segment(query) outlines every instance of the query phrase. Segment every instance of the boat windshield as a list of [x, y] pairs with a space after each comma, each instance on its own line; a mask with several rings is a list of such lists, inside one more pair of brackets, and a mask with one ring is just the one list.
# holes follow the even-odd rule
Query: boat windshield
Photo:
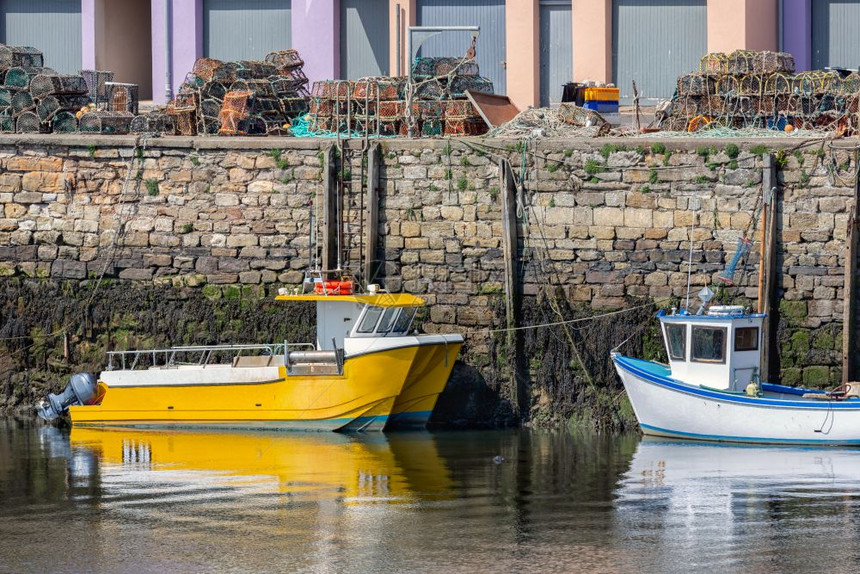
[[691, 360], [697, 362], [720, 363], [725, 363], [726, 357], [726, 329], [721, 327], [710, 327], [692, 326], [692, 349]]
[[395, 335], [402, 335], [408, 332], [410, 328], [416, 313], [416, 309], [407, 307], [399, 308], [385, 308], [367, 305], [354, 332], [355, 335], [374, 335], [378, 336]]
[[669, 323], [666, 327], [666, 336], [669, 355], [670, 359], [678, 361], [686, 361], [686, 340], [687, 326], [683, 324], [674, 325]]
[[386, 309], [378, 326], [377, 327], [377, 333], [386, 333], [392, 330], [395, 318], [399, 310], [398, 308], [390, 308]]
[[408, 331], [412, 322], [416, 312], [416, 308], [402, 308], [399, 316], [394, 326], [393, 332], [404, 333]]
[[372, 306], [367, 306], [363, 317], [356, 332], [364, 334], [373, 332], [384, 310], [380, 307]]

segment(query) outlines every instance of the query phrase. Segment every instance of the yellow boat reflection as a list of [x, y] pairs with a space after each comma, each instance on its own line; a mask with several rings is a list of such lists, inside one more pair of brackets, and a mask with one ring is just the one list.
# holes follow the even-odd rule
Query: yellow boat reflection
[[215, 477], [227, 478], [232, 486], [262, 488], [293, 495], [302, 494], [331, 498], [333, 493], [346, 504], [360, 504], [370, 502], [400, 503], [426, 499], [446, 498], [453, 488], [450, 472], [437, 450], [435, 441], [429, 433], [408, 434], [401, 437], [361, 437], [337, 434], [250, 433], [227, 433], [155, 430], [114, 430], [73, 427], [70, 438], [72, 449], [86, 449], [98, 457], [102, 473], [128, 472], [171, 473], [182, 472], [183, 480], [208, 481]]

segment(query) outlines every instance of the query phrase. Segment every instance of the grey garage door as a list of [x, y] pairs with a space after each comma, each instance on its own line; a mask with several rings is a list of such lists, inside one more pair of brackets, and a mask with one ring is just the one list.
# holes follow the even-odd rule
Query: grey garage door
[[245, 0], [241, 2], [234, 0], [203, 0], [203, 50], [205, 56], [221, 60], [232, 61], [243, 59], [261, 60], [268, 52], [291, 48], [291, 0]]
[[614, 80], [620, 91], [621, 97], [628, 100], [632, 97], [632, 80], [636, 81], [640, 96], [648, 98], [669, 98], [674, 94], [678, 75], [697, 70], [701, 57], [707, 53], [707, 15], [706, 0], [613, 0], [612, 24], [613, 28], [613, 50], [612, 59]]
[[[481, 28], [477, 46], [476, 60], [479, 66], [481, 75], [493, 81], [495, 94], [506, 94], [505, 52], [506, 46], [505, 17], [505, 0], [417, 0], [417, 25], [422, 26], [456, 26], [477, 25]], [[465, 54], [471, 42], [471, 35], [467, 32], [447, 32], [429, 39], [423, 44], [421, 55], [430, 57], [443, 56], [461, 56]]]
[[814, 0], [812, 4], [812, 69], [820, 69], [829, 66], [856, 68], [860, 66], [860, 6], [860, 0]]
[[341, 79], [353, 79], [368, 76], [389, 75], [389, 0], [341, 0], [340, 27], [340, 51]]
[[545, 107], [560, 102], [564, 83], [572, 81], [573, 76], [572, 28], [571, 0], [541, 0], [540, 5], [540, 104]]
[[42, 51], [44, 55], [45, 65], [63, 73], [75, 73], [82, 68], [82, 33], [81, 0], [0, 0], [0, 10], [2, 14], [0, 21], [0, 42], [10, 45], [32, 46]]

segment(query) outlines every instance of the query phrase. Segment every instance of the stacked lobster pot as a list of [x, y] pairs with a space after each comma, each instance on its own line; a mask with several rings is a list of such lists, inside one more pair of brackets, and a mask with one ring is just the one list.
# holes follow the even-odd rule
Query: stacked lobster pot
[[[36, 48], [0, 45], [0, 131], [23, 133], [67, 133], [79, 131], [92, 133], [113, 134], [128, 134], [130, 121], [137, 106], [137, 86], [132, 84], [113, 84], [111, 89], [112, 72], [99, 71], [83, 71], [78, 75], [59, 74], [55, 70], [45, 67], [43, 55]], [[94, 102], [103, 104], [107, 109], [99, 110]], [[115, 106], [110, 102], [112, 98], [123, 103]]]
[[93, 133], [115, 135], [130, 134], [131, 121], [135, 118], [132, 113], [125, 111], [94, 110], [81, 116], [79, 122], [79, 131], [86, 133]]
[[198, 59], [182, 85], [176, 98], [170, 102], [165, 110], [152, 112], [156, 117], [151, 120], [139, 116], [133, 123], [133, 130], [143, 132], [159, 129], [182, 135], [284, 135], [292, 119], [306, 114], [308, 100], [307, 79], [302, 70], [304, 63], [296, 50], [270, 52], [263, 61], [250, 61], [225, 62], [209, 58]]
[[114, 73], [111, 71], [97, 70], [81, 70], [81, 74], [88, 88], [88, 94], [93, 103], [99, 106], [107, 103], [109, 99], [109, 85], [114, 81]]
[[406, 135], [411, 134], [427, 136], [459, 136], [484, 134], [488, 128], [465, 95], [468, 90], [486, 93], [493, 93], [492, 83], [478, 74], [478, 66], [472, 59], [452, 58], [419, 58], [414, 62], [412, 87], [404, 77], [368, 77], [353, 81], [329, 81], [315, 82], [311, 94], [306, 135], [327, 135], [338, 133], [350, 136], [385, 136]]
[[790, 131], [797, 129], [822, 130], [837, 130], [844, 134], [850, 133], [857, 129], [858, 98], [860, 98], [860, 77], [857, 73], [841, 74], [835, 71], [814, 71], [795, 74], [794, 57], [786, 53], [737, 51], [730, 54], [710, 53], [701, 58], [699, 72], [681, 75], [678, 80], [676, 93], [669, 108], [660, 119], [663, 130], [680, 131], [695, 131], [710, 125], [737, 129], [748, 128], [763, 128]]
[[388, 136], [398, 135], [404, 113], [404, 96], [405, 78], [395, 77], [369, 77], [354, 81], [329, 81], [315, 82], [311, 93], [308, 122], [309, 133], [335, 133], [339, 132]]
[[44, 59], [42, 53], [35, 48], [19, 46], [9, 46], [0, 44], [0, 102], [0, 132], [15, 132], [19, 118], [24, 115], [21, 126], [23, 132], [38, 132], [47, 131], [46, 127], [41, 125], [35, 113], [36, 104], [29, 92], [29, 85], [33, 77], [43, 73], [57, 73], [52, 70], [44, 67]]
[[131, 113], [133, 115], [137, 115], [139, 110], [139, 104], [138, 85], [130, 83], [106, 82], [105, 87], [107, 94], [107, 107], [108, 111]]
[[[78, 75], [38, 74], [30, 81], [29, 92], [33, 99], [35, 106], [33, 112], [37, 117], [29, 119], [30, 123], [37, 120], [43, 128], [41, 131], [52, 131], [64, 133], [77, 131], [78, 120], [77, 115], [80, 110], [87, 107], [90, 102], [87, 85], [82, 76]], [[28, 119], [22, 114], [18, 119], [19, 123]]]

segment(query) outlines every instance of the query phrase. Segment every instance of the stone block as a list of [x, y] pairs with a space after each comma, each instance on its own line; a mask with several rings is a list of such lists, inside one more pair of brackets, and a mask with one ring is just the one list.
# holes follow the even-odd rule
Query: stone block
[[653, 223], [652, 211], [650, 209], [630, 208], [626, 208], [624, 211], [624, 225], [631, 227], [645, 227], [643, 228], [651, 227]]
[[42, 203], [43, 200], [42, 193], [37, 192], [33, 191], [22, 191], [14, 195], [14, 201], [18, 203], [25, 204]]
[[6, 163], [6, 170], [11, 171], [18, 171], [29, 172], [38, 171], [57, 172], [62, 170], [62, 159], [57, 157], [28, 157], [17, 157], [9, 158]]
[[238, 279], [238, 275], [235, 273], [225, 273], [214, 273], [206, 275], [206, 279], [207, 283], [212, 284], [235, 284]]
[[594, 209], [593, 214], [594, 226], [624, 226], [624, 210], [620, 208], [610, 207], [599, 207]]
[[237, 194], [231, 193], [215, 193], [215, 206], [235, 206], [239, 205], [239, 198]]
[[28, 211], [27, 207], [18, 203], [7, 203], [4, 209], [5, 217], [11, 219], [15, 219], [23, 217]]
[[249, 261], [245, 259], [240, 259], [233, 257], [222, 257], [218, 259], [218, 270], [222, 272], [241, 272], [249, 270], [250, 266]]
[[121, 271], [119, 275], [120, 279], [130, 280], [149, 281], [153, 278], [153, 269], [128, 268]]
[[231, 234], [226, 237], [226, 245], [228, 248], [235, 247], [243, 247], [256, 246], [258, 243], [258, 236], [251, 234], [243, 234]]
[[148, 267], [165, 267], [173, 265], [173, 258], [167, 254], [159, 254], [145, 253], [143, 256], [143, 264]]
[[417, 222], [407, 221], [402, 221], [400, 224], [400, 232], [401, 236], [405, 238], [412, 237], [417, 237], [421, 235], [421, 224]]
[[239, 282], [246, 284], [260, 284], [262, 275], [260, 271], [247, 271], [239, 273]]
[[657, 205], [657, 196], [653, 194], [631, 192], [627, 194], [626, 201], [626, 207], [631, 208], [656, 209]]
[[544, 222], [545, 225], [562, 225], [574, 223], [574, 208], [566, 207], [545, 207]]

